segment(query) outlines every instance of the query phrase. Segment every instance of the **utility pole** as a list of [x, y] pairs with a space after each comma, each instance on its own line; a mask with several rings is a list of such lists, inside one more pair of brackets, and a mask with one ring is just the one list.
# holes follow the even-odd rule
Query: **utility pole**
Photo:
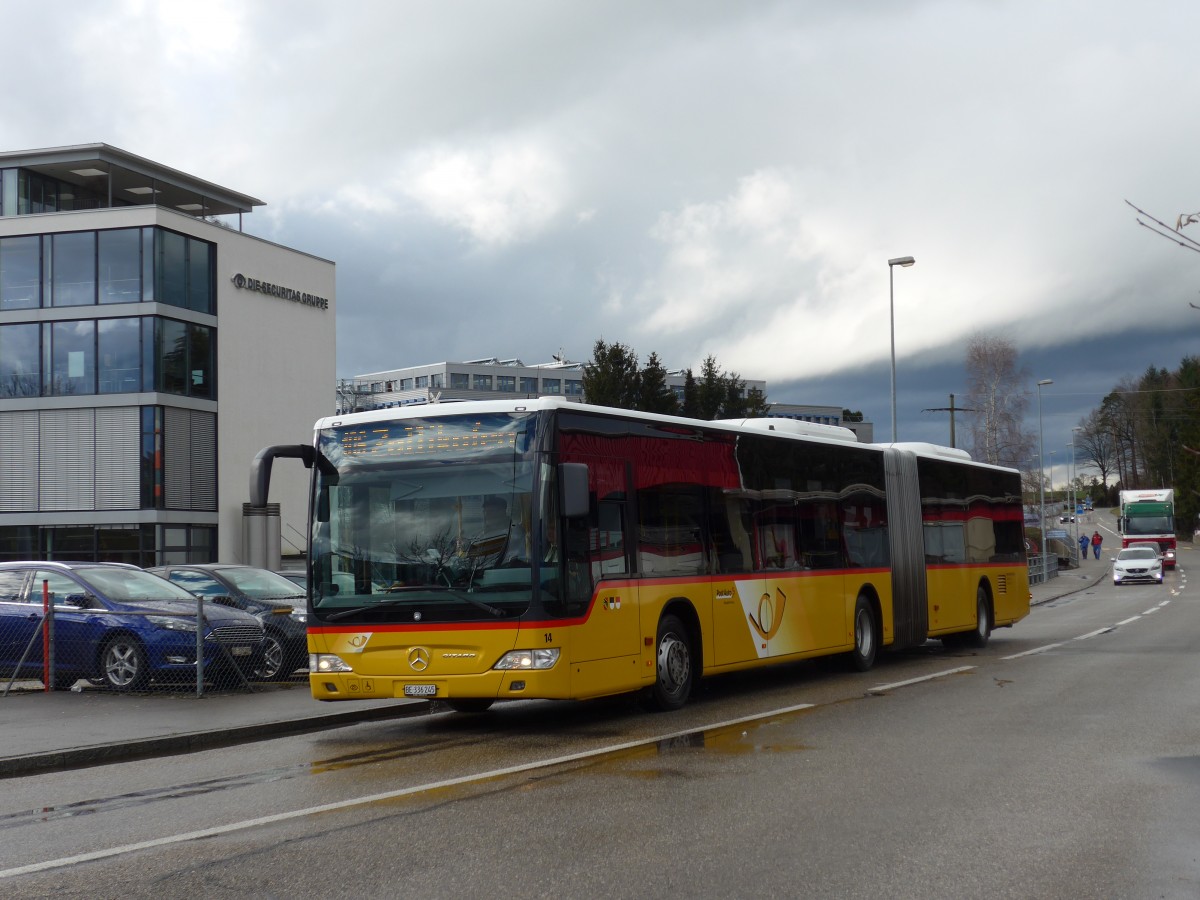
[[922, 410], [924, 412], [950, 412], [950, 448], [956, 448], [955, 422], [955, 413], [962, 411], [972, 412], [977, 410], [970, 408], [955, 407], [955, 396], [952, 392], [949, 396], [949, 406], [944, 408], [930, 408]]

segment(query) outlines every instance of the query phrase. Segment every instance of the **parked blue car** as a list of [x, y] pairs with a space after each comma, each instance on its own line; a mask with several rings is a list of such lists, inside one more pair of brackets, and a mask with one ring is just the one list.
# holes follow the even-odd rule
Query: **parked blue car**
[[[132, 566], [115, 563], [77, 563], [30, 561], [0, 563], [0, 672], [5, 677], [43, 678], [43, 641], [37, 630], [43, 619], [43, 593], [47, 586], [54, 613], [54, 687], [64, 690], [83, 677], [121, 691], [142, 688], [153, 679], [195, 679], [196, 664], [197, 598], [166, 579]], [[211, 681], [223, 675], [238, 684], [261, 664], [263, 625], [254, 615], [224, 606], [204, 605], [203, 654], [206, 676]]]

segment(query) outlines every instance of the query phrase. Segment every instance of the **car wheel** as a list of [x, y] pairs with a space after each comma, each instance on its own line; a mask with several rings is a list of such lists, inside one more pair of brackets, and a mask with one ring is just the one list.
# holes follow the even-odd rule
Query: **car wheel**
[[879, 642], [879, 627], [869, 600], [864, 594], [857, 598], [854, 616], [854, 649], [850, 655], [850, 661], [853, 668], [858, 671], [867, 671], [873, 667], [877, 655]]
[[289, 676], [290, 672], [285, 665], [287, 654], [285, 647], [279, 635], [268, 630], [264, 635], [261, 651], [261, 660], [253, 673], [256, 678], [267, 681], [283, 680]]
[[659, 622], [656, 645], [656, 680], [650, 691], [650, 699], [653, 707], [663, 711], [677, 710], [687, 702], [691, 692], [693, 681], [693, 658], [689, 635], [681, 620], [673, 615], [666, 615]]
[[106, 642], [101, 655], [101, 675], [105, 686], [122, 692], [141, 688], [149, 681], [149, 676], [146, 655], [140, 643], [133, 637], [126, 635], [119, 635]]

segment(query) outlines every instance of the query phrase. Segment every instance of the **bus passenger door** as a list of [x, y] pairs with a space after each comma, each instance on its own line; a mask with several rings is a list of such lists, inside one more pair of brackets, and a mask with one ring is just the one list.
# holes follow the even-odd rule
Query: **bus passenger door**
[[625, 466], [623, 461], [603, 458], [586, 458], [589, 469], [589, 479], [593, 500], [588, 518], [568, 523], [567, 559], [568, 583], [572, 606], [582, 612], [580, 623], [572, 631], [568, 653], [575, 693], [580, 697], [636, 687], [640, 674], [637, 665], [641, 654], [638, 593], [636, 583], [629, 578], [627, 496], [625, 489]]

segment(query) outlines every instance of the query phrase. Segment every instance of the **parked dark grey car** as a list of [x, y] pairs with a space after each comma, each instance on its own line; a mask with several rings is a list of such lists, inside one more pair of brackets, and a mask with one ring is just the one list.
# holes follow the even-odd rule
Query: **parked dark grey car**
[[177, 585], [191, 592], [245, 611], [257, 617], [264, 627], [264, 647], [261, 662], [255, 674], [262, 680], [281, 680], [289, 678], [297, 669], [307, 666], [306, 597], [303, 589], [287, 578], [267, 569], [233, 564], [178, 564], [151, 568], [147, 570], [168, 579]]

